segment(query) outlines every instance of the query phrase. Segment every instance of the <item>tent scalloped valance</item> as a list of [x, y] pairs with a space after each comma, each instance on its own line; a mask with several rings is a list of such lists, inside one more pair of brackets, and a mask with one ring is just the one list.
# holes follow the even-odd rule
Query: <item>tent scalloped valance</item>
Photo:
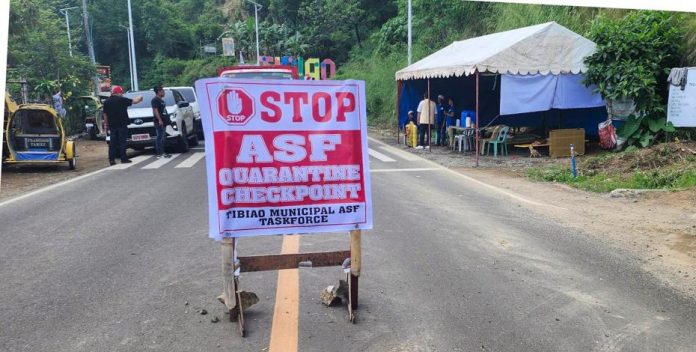
[[597, 46], [591, 41], [554, 22], [542, 24], [455, 42], [419, 61], [395, 73], [396, 80], [440, 78], [468, 76], [473, 74], [477, 71], [504, 74], [528, 75], [532, 74], [555, 75], [567, 73], [577, 74], [586, 72], [587, 68], [584, 64], [584, 58], [594, 53]]
[[[455, 77], [467, 76], [475, 74], [477, 67], [469, 67], [467, 68], [448, 68], [444, 70], [437, 69], [410, 73], [405, 73], [397, 77], [397, 80], [424, 79], [429, 79]], [[576, 74], [585, 73], [586, 70], [579, 69], [566, 71], [562, 70], [534, 70], [536, 71], [520, 69], [515, 71], [509, 70], [505, 71], [489, 67], [485, 67], [478, 71], [482, 73], [508, 74], [523, 75], [532, 75], [539, 74], [546, 75], [551, 74], [555, 75], [562, 74]]]

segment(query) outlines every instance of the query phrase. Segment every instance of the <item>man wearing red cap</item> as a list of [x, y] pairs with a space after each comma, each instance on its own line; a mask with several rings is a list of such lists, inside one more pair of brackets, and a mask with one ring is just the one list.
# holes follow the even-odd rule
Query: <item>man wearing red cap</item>
[[143, 100], [143, 96], [137, 96], [132, 99], [123, 96], [123, 91], [122, 87], [115, 85], [112, 90], [112, 95], [103, 103], [103, 117], [110, 137], [109, 146], [109, 164], [114, 166], [116, 157], [120, 157], [122, 163], [130, 163], [126, 153], [126, 142], [128, 135], [128, 128], [129, 120], [127, 108], [134, 103], [137, 104]]

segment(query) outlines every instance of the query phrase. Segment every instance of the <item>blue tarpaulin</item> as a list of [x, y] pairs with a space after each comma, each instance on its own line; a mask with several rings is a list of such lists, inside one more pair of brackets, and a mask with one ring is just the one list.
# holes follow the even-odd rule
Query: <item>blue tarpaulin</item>
[[[513, 127], [536, 127], [549, 129], [568, 128], [584, 128], [587, 136], [598, 136], [598, 123], [607, 119], [607, 113], [605, 107], [561, 109], [553, 108], [543, 111], [506, 115], [500, 116], [501, 104], [501, 76], [492, 74], [480, 75], [480, 116], [479, 127], [484, 127], [490, 124], [503, 124]], [[439, 95], [454, 97], [456, 116], [460, 116], [461, 111], [466, 110], [474, 111], [476, 106], [476, 80], [474, 75], [469, 76], [430, 79], [431, 96], [434, 100]], [[416, 111], [417, 106], [427, 89], [427, 79], [422, 79], [402, 81], [399, 115], [399, 126], [403, 126], [408, 120], [408, 110]], [[556, 106], [573, 106], [566, 100], [560, 100], [556, 102]]]
[[594, 92], [594, 87], [586, 87], [583, 82], [584, 74], [538, 75], [512, 75], [506, 74], [501, 77], [500, 115], [508, 115], [541, 111], [547, 111], [553, 109], [575, 109], [604, 107], [605, 104], [600, 94]]
[[58, 152], [16, 152], [15, 157], [17, 161], [58, 161]]

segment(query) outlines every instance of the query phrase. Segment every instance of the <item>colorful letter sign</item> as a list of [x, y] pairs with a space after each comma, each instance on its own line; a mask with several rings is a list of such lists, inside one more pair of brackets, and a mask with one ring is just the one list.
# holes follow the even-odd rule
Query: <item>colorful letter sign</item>
[[260, 62], [261, 66], [270, 65], [281, 65], [296, 66], [300, 77], [304, 79], [308, 77], [317, 80], [322, 80], [333, 79], [336, 74], [336, 65], [334, 61], [327, 58], [320, 62], [318, 58], [309, 58], [305, 60], [301, 57], [294, 58], [290, 56], [277, 57], [269, 56], [260, 56]]
[[196, 91], [199, 96], [205, 136], [209, 205], [210, 237], [218, 240], [229, 237], [301, 233], [330, 232], [372, 228], [372, 215], [366, 125], [366, 113], [364, 81], [245, 80], [232, 78], [212, 78], [196, 81]]

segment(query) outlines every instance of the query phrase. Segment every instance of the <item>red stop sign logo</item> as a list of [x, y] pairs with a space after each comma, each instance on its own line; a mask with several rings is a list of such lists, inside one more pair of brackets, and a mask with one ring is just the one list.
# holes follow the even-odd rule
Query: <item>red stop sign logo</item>
[[254, 116], [255, 112], [254, 100], [251, 97], [244, 89], [235, 87], [227, 87], [220, 92], [217, 99], [219, 116], [223, 119], [224, 122], [230, 125], [244, 125]]

